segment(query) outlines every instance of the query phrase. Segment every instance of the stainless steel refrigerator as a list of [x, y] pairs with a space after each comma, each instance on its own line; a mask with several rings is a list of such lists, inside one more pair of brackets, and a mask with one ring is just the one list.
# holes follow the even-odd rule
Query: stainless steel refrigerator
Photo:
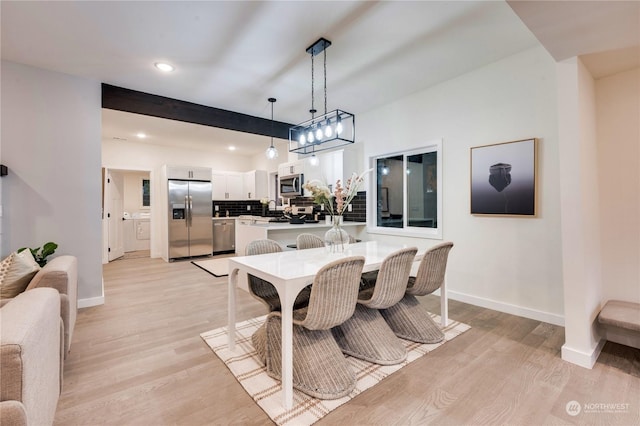
[[196, 256], [211, 255], [213, 250], [212, 217], [212, 182], [169, 179], [168, 184], [168, 207], [169, 227], [168, 231], [169, 249], [169, 260], [173, 259]]

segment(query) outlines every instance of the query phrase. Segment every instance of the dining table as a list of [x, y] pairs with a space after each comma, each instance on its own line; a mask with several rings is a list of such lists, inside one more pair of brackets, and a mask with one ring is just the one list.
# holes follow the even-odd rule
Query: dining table
[[[240, 288], [248, 292], [246, 273], [263, 279], [273, 284], [277, 291], [281, 302], [282, 318], [282, 402], [285, 409], [290, 409], [293, 404], [293, 348], [292, 344], [293, 334], [293, 307], [296, 297], [303, 288], [312, 283], [317, 272], [325, 265], [333, 261], [350, 256], [363, 256], [365, 260], [363, 272], [378, 270], [386, 257], [394, 252], [411, 245], [393, 244], [376, 241], [368, 241], [346, 245], [343, 252], [332, 252], [329, 247], [300, 250], [286, 250], [281, 252], [257, 255], [232, 257], [228, 258], [228, 346], [230, 351], [235, 351], [236, 328], [236, 289]], [[441, 305], [441, 324], [445, 327], [448, 323], [448, 315], [446, 286], [444, 282], [440, 289]], [[425, 254], [426, 249], [419, 249], [414, 261], [419, 262]]]

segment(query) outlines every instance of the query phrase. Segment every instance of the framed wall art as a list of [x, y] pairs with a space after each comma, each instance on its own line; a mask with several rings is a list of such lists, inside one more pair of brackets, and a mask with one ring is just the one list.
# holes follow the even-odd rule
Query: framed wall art
[[532, 216], [536, 215], [536, 146], [537, 142], [535, 138], [471, 148], [471, 198], [470, 203], [472, 215]]

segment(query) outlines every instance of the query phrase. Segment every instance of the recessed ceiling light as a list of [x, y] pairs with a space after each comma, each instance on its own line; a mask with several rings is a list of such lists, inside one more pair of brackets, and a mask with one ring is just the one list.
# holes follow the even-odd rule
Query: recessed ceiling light
[[143, 139], [147, 137], [146, 133], [140, 132], [136, 134], [137, 137], [141, 139]]
[[154, 64], [156, 68], [164, 72], [170, 72], [174, 70], [174, 67], [168, 63], [158, 62]]
[[228, 146], [228, 150], [233, 151], [237, 150], [236, 149], [236, 147], [234, 146]]

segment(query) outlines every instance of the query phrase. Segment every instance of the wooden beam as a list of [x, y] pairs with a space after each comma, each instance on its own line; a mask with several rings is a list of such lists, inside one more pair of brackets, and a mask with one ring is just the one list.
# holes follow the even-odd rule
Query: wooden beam
[[102, 107], [110, 109], [181, 121], [249, 133], [288, 140], [288, 131], [292, 124], [276, 121], [272, 122], [268, 119], [188, 102], [146, 93], [102, 83]]

